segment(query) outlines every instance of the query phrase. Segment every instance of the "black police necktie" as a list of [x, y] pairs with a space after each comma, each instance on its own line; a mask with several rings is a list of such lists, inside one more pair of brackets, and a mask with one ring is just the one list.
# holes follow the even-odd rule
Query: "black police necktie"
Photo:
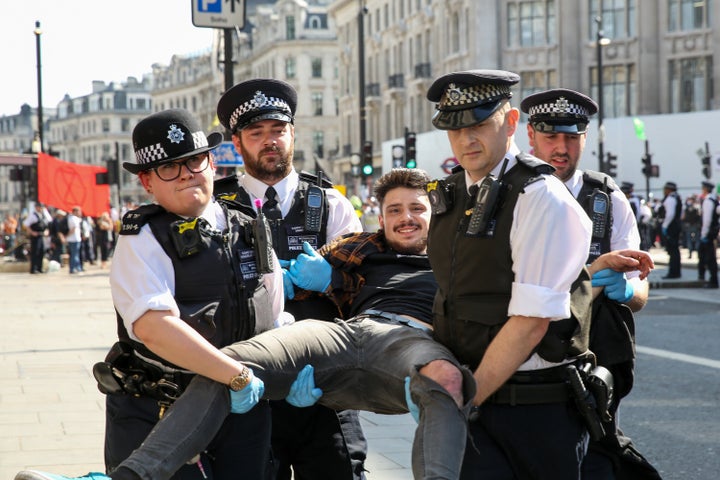
[[282, 214], [278, 204], [276, 190], [272, 187], [267, 187], [265, 194], [265, 201], [262, 207], [263, 212], [266, 217], [271, 220], [279, 220], [282, 218]]

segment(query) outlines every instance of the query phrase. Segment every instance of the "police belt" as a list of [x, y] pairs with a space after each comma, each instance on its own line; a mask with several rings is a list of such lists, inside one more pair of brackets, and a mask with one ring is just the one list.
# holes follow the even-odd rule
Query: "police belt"
[[567, 381], [565, 371], [566, 365], [540, 370], [516, 372], [512, 377], [487, 399], [486, 403], [502, 405], [533, 405], [538, 404], [561, 403], [571, 400], [571, 391]]
[[418, 320], [416, 320], [411, 317], [404, 315], [387, 312], [373, 309], [363, 311], [358, 317], [379, 317], [393, 322], [428, 332], [432, 331], [429, 325], [425, 324]]

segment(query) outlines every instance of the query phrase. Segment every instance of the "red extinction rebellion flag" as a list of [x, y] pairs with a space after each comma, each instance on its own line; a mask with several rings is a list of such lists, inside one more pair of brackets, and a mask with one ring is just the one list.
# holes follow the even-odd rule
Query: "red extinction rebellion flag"
[[44, 153], [39, 153], [37, 166], [38, 178], [38, 200], [43, 203], [69, 212], [76, 206], [80, 206], [84, 215], [96, 217], [109, 210], [109, 204], [110, 194], [109, 185], [97, 185], [95, 173], [108, 172], [106, 167], [90, 165], [81, 165], [64, 161]]

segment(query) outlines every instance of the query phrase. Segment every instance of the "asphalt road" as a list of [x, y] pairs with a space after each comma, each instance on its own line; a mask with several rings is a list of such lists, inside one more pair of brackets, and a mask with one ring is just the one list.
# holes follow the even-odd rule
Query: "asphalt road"
[[620, 425], [642, 452], [661, 473], [665, 480], [714, 480], [720, 477], [720, 414], [720, 355], [717, 344], [720, 334], [720, 292], [716, 290], [682, 289], [653, 290], [648, 305], [636, 315], [637, 358], [635, 388], [620, 406]]

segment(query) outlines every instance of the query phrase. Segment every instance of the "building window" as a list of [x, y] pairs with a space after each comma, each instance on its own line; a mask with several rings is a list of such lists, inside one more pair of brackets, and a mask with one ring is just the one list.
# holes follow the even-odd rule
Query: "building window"
[[285, 75], [287, 79], [294, 79], [296, 76], [296, 61], [294, 57], [289, 57], [285, 59]]
[[[607, 38], [627, 38], [635, 36], [636, 13], [635, 0], [590, 0], [590, 12], [589, 19], [590, 25], [589, 32], [591, 41], [595, 40], [597, 36], [597, 23], [596, 18], [600, 16], [602, 23], [602, 28], [603, 36]], [[600, 14], [599, 9], [601, 5], [602, 13]]]
[[129, 132], [130, 130], [130, 120], [127, 118], [122, 118], [121, 121], [121, 131], [124, 132]]
[[455, 53], [460, 51], [460, 16], [458, 12], [453, 12], [451, 15], [451, 21], [449, 26], [450, 44], [450, 53]]
[[668, 0], [668, 31], [686, 31], [705, 28], [709, 27], [708, 13], [709, 5], [707, 0]]
[[[617, 117], [635, 115], [636, 79], [636, 75], [634, 65], [616, 65], [612, 66], [603, 67], [603, 115], [606, 117]], [[598, 101], [597, 67], [591, 68], [591, 77], [592, 81], [591, 90], [591, 96]]]
[[320, 158], [324, 158], [324, 132], [320, 131], [313, 131], [313, 151], [316, 156]]
[[541, 46], [554, 43], [556, 34], [556, 27], [555, 4], [554, 0], [537, 0], [535, 1], [526, 1], [508, 2], [507, 18], [508, 46], [513, 47], [521, 46], [525, 47], [532, 46]]
[[709, 110], [711, 105], [712, 93], [712, 57], [700, 57], [671, 60], [669, 65], [670, 83], [670, 112], [674, 113]]
[[106, 133], [110, 131], [110, 120], [108, 119], [102, 119], [102, 131]]
[[295, 17], [293, 16], [289, 16], [287, 17], [286, 18], [286, 40], [294, 40], [295, 38]]
[[519, 98], [524, 98], [529, 95], [540, 91], [557, 87], [557, 73], [554, 69], [549, 71], [529, 71], [520, 73], [520, 91]]
[[323, 116], [323, 94], [319, 92], [313, 92], [312, 97], [313, 115], [318, 116]]
[[322, 78], [322, 59], [320, 58], [313, 58], [311, 62], [312, 77], [315, 78]]

